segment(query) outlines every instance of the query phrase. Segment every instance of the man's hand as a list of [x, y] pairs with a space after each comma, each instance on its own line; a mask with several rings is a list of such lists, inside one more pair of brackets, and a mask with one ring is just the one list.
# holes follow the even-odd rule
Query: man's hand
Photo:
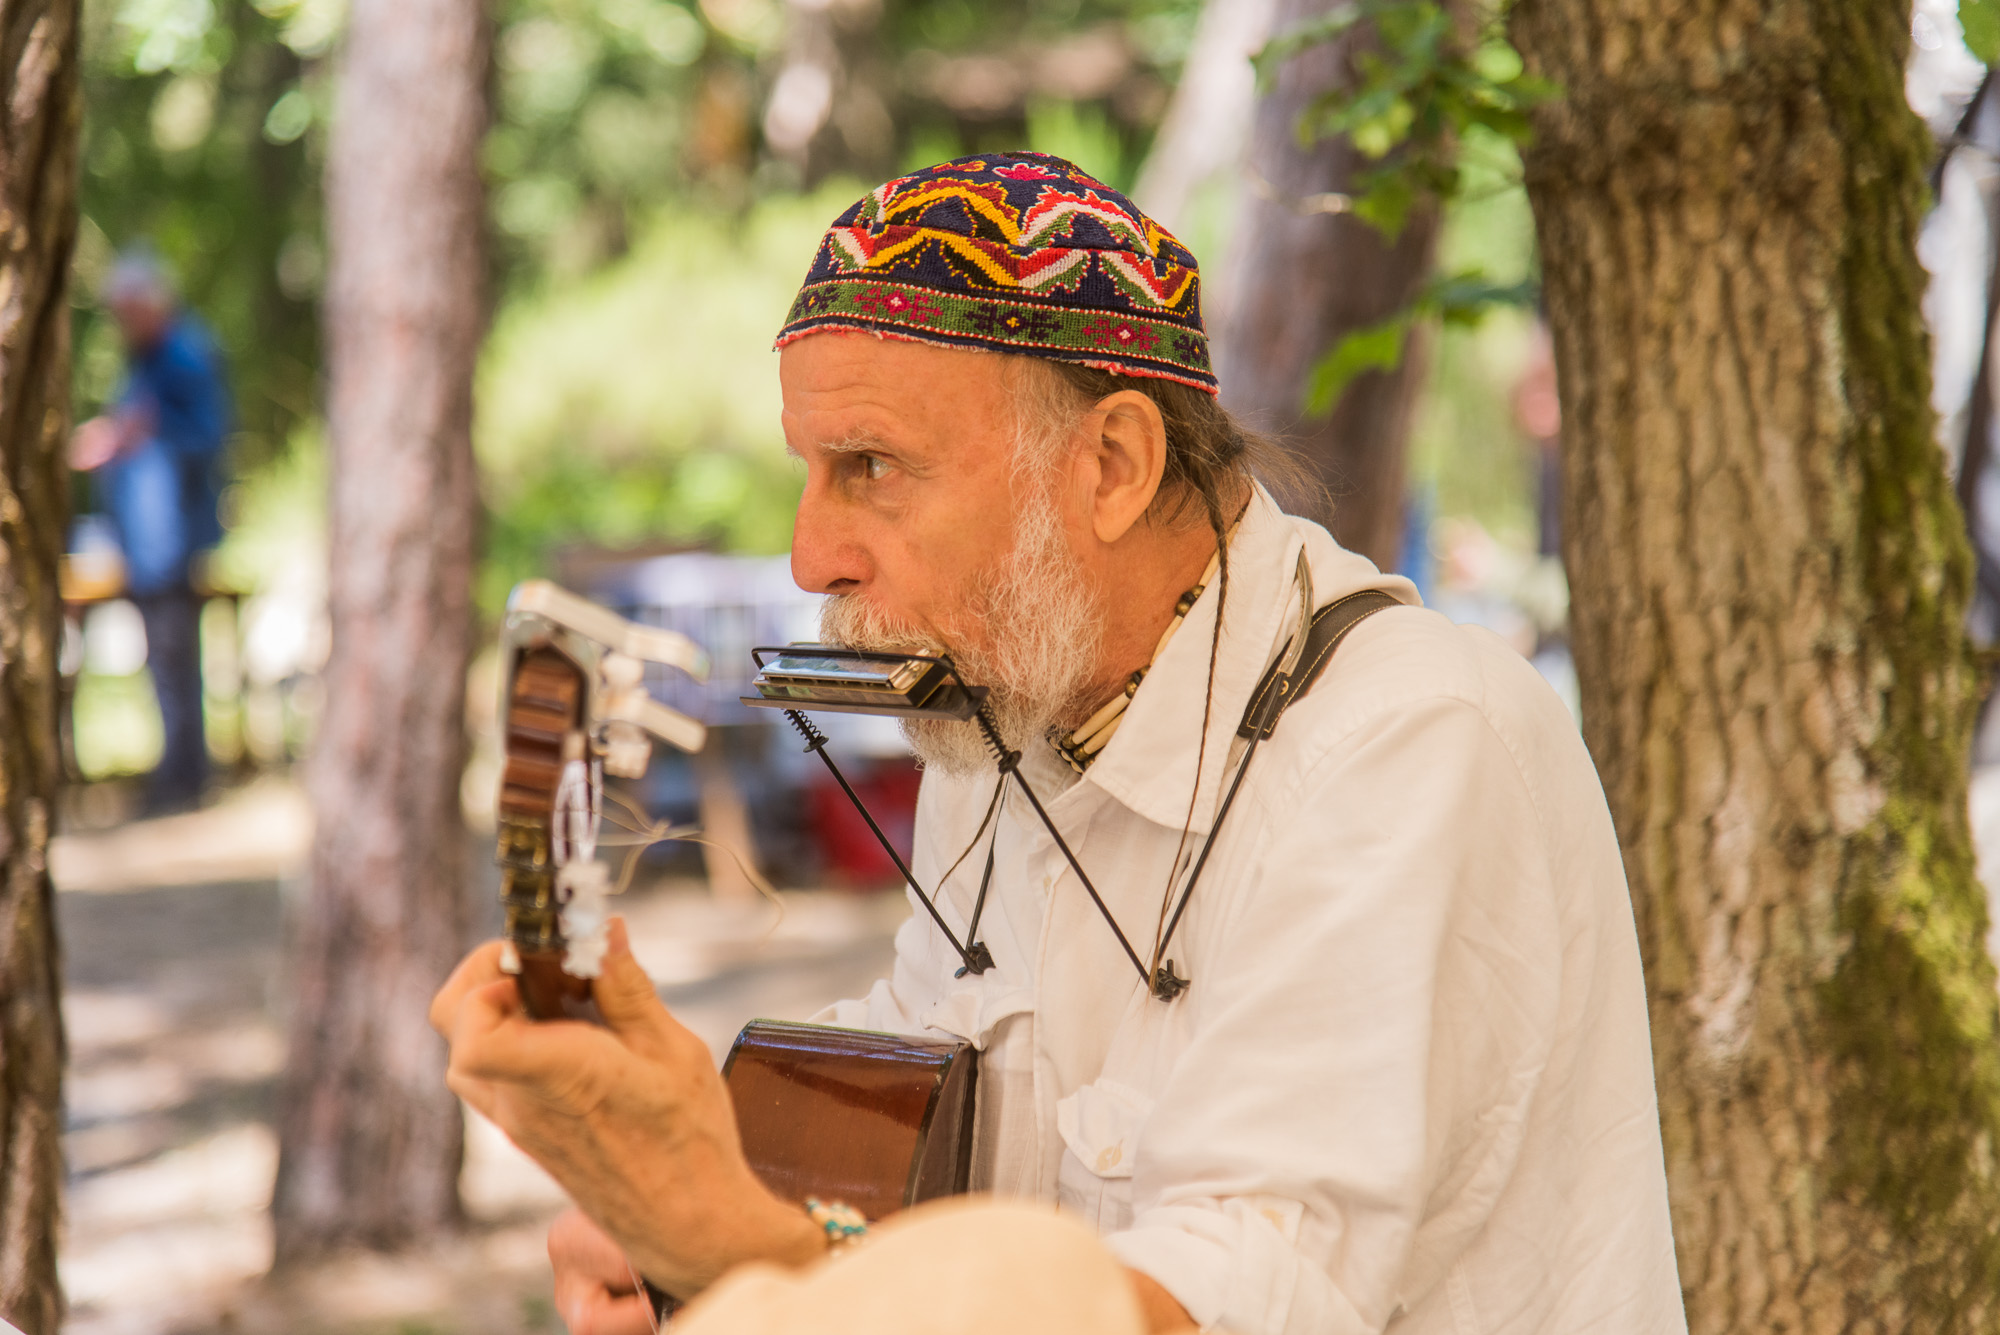
[[96, 416], [78, 425], [72, 435], [69, 453], [69, 464], [72, 469], [83, 472], [92, 471], [111, 461], [124, 445], [124, 434], [119, 423], [109, 416]]
[[570, 1335], [651, 1335], [653, 1327], [647, 1298], [637, 1290], [632, 1268], [618, 1245], [579, 1210], [572, 1209], [559, 1216], [549, 1231], [548, 1251], [553, 1272], [556, 1307]]
[[432, 1003], [430, 1022], [452, 1045], [447, 1085], [551, 1173], [648, 1280], [681, 1298], [691, 1297], [736, 1263], [756, 1258], [801, 1265], [824, 1253], [824, 1236], [799, 1207], [780, 1201], [761, 1185], [743, 1158], [732, 1107], [706, 1046], [667, 1012], [629, 948], [623, 921], [614, 918], [602, 973], [593, 990], [607, 1027], [571, 1021], [532, 1022], [523, 1012], [514, 980], [499, 970], [500, 942], [483, 945], [462, 962]]
[[[1185, 1307], [1154, 1279], [1143, 1272], [1127, 1268], [1125, 1274], [1137, 1299], [1148, 1335], [1172, 1335], [1177, 1332], [1193, 1332], [1198, 1329]], [[573, 1327], [571, 1335], [579, 1335]]]

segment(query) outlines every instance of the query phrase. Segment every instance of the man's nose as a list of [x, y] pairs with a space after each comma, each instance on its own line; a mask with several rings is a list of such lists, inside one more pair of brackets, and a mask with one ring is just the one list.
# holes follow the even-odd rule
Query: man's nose
[[790, 564], [795, 583], [806, 592], [828, 594], [847, 593], [860, 585], [866, 577], [866, 554], [840, 520], [837, 503], [810, 479], [797, 508]]

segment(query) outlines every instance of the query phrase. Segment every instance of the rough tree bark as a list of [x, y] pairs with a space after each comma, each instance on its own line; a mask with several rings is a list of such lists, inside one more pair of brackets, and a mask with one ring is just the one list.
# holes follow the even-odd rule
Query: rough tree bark
[[32, 1335], [56, 1335], [63, 1304], [55, 1266], [62, 1169], [61, 1077], [64, 1058], [58, 945], [47, 853], [61, 769], [57, 737], [57, 655], [62, 633], [58, 573], [67, 509], [68, 352], [67, 277], [76, 227], [76, 144], [79, 131], [77, 0], [0, 0], [0, 1316]]
[[1646, 961], [1674, 1222], [1692, 1331], [1987, 1331], [2000, 1322], [2000, 1093], [1994, 970], [1982, 946], [1987, 910], [1974, 874], [1965, 793], [1975, 682], [1961, 624], [1972, 567], [1931, 421], [1916, 239], [1929, 141], [1902, 94], [1910, 9], [1895, 0], [1519, 0], [1511, 26], [1531, 68], [1563, 85], [1526, 159], [1561, 385], [1567, 501], [1564, 528], [1584, 726], [1621, 833]]
[[[1353, 82], [1352, 58], [1373, 36], [1364, 23], [1333, 42], [1311, 46], [1284, 63], [1256, 107], [1248, 166], [1252, 191], [1237, 222], [1236, 241], [1224, 273], [1227, 306], [1218, 331], [1218, 366], [1224, 404], [1255, 425], [1282, 436], [1318, 485], [1313, 493], [1283, 496], [1292, 509], [1325, 523], [1344, 545], [1393, 570], [1400, 558], [1406, 485], [1405, 452], [1416, 397], [1427, 363], [1424, 334], [1412, 332], [1397, 370], [1361, 373], [1328, 416], [1308, 418], [1301, 407], [1311, 370], [1346, 334], [1375, 324], [1407, 306], [1421, 291], [1432, 270], [1437, 231], [1435, 208], [1417, 208], [1394, 244], [1351, 215], [1322, 212], [1314, 202], [1350, 192], [1357, 174], [1371, 165], [1342, 135], [1300, 145], [1299, 116], [1316, 97]], [[1277, 0], [1270, 31], [1278, 35], [1342, 6], [1345, 0]]]
[[466, 838], [458, 806], [477, 500], [470, 437], [473, 367], [482, 330], [483, 202], [477, 155], [487, 120], [488, 21], [481, 0], [357, 0], [351, 12], [328, 164], [329, 281], [325, 297], [329, 379], [331, 660], [310, 782], [316, 824], [310, 883], [288, 981], [294, 1013], [280, 1108], [281, 1157], [273, 1207], [280, 1264], [351, 1242], [388, 1248], [453, 1225], [460, 1219], [461, 1109], [442, 1084], [444, 1049], [424, 1021], [429, 998], [462, 948], [467, 927]]

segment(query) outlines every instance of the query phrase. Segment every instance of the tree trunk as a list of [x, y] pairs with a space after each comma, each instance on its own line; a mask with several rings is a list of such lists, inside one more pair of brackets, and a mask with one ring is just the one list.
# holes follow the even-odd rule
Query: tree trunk
[[896, 84], [896, 71], [885, 58], [880, 29], [882, 10], [878, 0], [787, 0], [785, 49], [765, 109], [762, 126], [766, 147], [796, 169], [803, 184], [814, 185], [837, 171], [872, 179], [894, 170], [896, 125], [883, 94]]
[[65, 1052], [60, 1007], [60, 962], [47, 853], [59, 781], [57, 654], [62, 632], [58, 571], [67, 514], [68, 354], [67, 277], [76, 229], [76, 150], [78, 131], [78, 12], [75, 0], [0, 0], [0, 294], [0, 1316], [31, 1335], [57, 1335], [63, 1305], [55, 1264], [62, 1164], [61, 1078]]
[[1519, 0], [1511, 24], [1529, 65], [1566, 91], [1541, 113], [1527, 164], [1560, 379], [1573, 640], [1587, 736], [1618, 823], [1644, 951], [1676, 1238], [1692, 1331], [1991, 1331], [2000, 1307], [2000, 1078], [1994, 969], [1983, 948], [1987, 911], [1974, 871], [1965, 792], [1975, 681], [1962, 627], [1972, 565], [1932, 425], [1916, 243], [1929, 138], [1903, 99], [1909, 6], [1893, 0]]
[[358, 0], [352, 9], [326, 180], [331, 264], [326, 299], [329, 365], [331, 658], [310, 783], [316, 822], [310, 881], [289, 982], [294, 1013], [280, 1109], [281, 1158], [273, 1209], [281, 1264], [349, 1242], [388, 1248], [457, 1224], [462, 1112], [442, 1083], [444, 1047], [426, 1026], [427, 1003], [462, 948], [468, 925], [466, 836], [458, 808], [477, 502], [470, 434], [473, 366], [482, 331], [483, 205], [477, 154], [487, 121], [488, 23], [480, 0]]
[[[1170, 103], [1130, 197], [1150, 216], [1188, 241], [1191, 206], [1201, 188], [1218, 179], [1238, 184], [1256, 100], [1256, 78], [1252, 60], [1269, 35], [1274, 0], [1206, 0]], [[1217, 283], [1203, 294], [1210, 297], [1221, 289]]]
[[[1301, 406], [1312, 367], [1347, 334], [1378, 323], [1405, 307], [1420, 293], [1432, 270], [1437, 230], [1436, 209], [1419, 207], [1394, 243], [1351, 215], [1320, 211], [1327, 196], [1351, 193], [1357, 174], [1371, 165], [1343, 136], [1299, 144], [1299, 117], [1318, 95], [1354, 83], [1353, 60], [1373, 39], [1370, 25], [1352, 27], [1340, 40], [1309, 47], [1286, 62], [1256, 108], [1249, 160], [1252, 197], [1245, 201], [1222, 285], [1228, 299], [1216, 347], [1224, 403], [1255, 426], [1279, 434], [1298, 455], [1314, 485], [1301, 494], [1280, 493], [1294, 511], [1325, 523], [1341, 543], [1391, 570], [1399, 563], [1404, 522], [1406, 443], [1427, 360], [1422, 333], [1411, 334], [1398, 369], [1366, 371], [1352, 381], [1330, 415], [1309, 419]], [[1278, 0], [1270, 30], [1277, 35], [1342, 6], [1345, 0]]]

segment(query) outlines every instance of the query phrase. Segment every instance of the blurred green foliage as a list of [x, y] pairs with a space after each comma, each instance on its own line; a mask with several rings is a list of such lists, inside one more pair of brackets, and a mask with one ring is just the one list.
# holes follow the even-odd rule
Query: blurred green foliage
[[72, 711], [75, 753], [80, 774], [90, 780], [149, 772], [158, 762], [163, 746], [163, 731], [149, 675], [143, 670], [131, 674], [109, 675], [86, 671], [78, 677]]
[[[1022, 143], [1070, 157], [1117, 184], [1129, 183], [1145, 153], [1198, 15], [1199, 0], [867, 0], [789, 7], [784, 0], [500, 0], [495, 8], [494, 123], [485, 148], [494, 277], [495, 326], [481, 377], [477, 434], [490, 508], [485, 599], [567, 547], [702, 543], [763, 552], [784, 549], [797, 482], [778, 445], [772, 335], [823, 225], [870, 180], [918, 162]], [[317, 525], [297, 523], [303, 480], [318, 476], [318, 299], [325, 265], [319, 189], [344, 10], [343, 0], [108, 0], [86, 7], [83, 232], [76, 267], [76, 409], [94, 412], [114, 390], [122, 360], [114, 327], [95, 309], [94, 290], [118, 248], [149, 243], [179, 275], [189, 304], [216, 328], [241, 408], [226, 515], [241, 532], [222, 554], [224, 570], [251, 581], [272, 567], [270, 544], [312, 542]], [[887, 138], [855, 132], [840, 101], [804, 157], [775, 154], [761, 137], [766, 102], [794, 52], [798, 13], [837, 19], [840, 97], [863, 99], [887, 114]]]
[[1358, 176], [1352, 212], [1394, 241], [1415, 205], [1424, 200], [1451, 202], [1461, 191], [1460, 144], [1470, 133], [1519, 144], [1528, 138], [1527, 110], [1555, 93], [1553, 86], [1527, 72], [1505, 34], [1500, 5], [1475, 5], [1469, 24], [1432, 0], [1355, 0], [1275, 36], [1255, 59], [1261, 75], [1268, 80], [1282, 62], [1308, 47], [1342, 38], [1362, 24], [1370, 25], [1370, 40], [1355, 48], [1353, 84], [1325, 92], [1311, 104], [1296, 127], [1301, 143], [1342, 135], [1374, 166]]
[[1980, 61], [1990, 66], [2000, 62], [2000, 0], [1960, 0], [1958, 14], [1966, 45]]
[[[1430, 491], [1438, 517], [1469, 516], [1507, 544], [1533, 551], [1536, 538], [1534, 449], [1515, 420], [1512, 396], [1528, 364], [1535, 336], [1533, 312], [1519, 304], [1494, 307], [1484, 320], [1440, 320], [1429, 377], [1412, 428], [1410, 473], [1413, 486]], [[1466, 187], [1447, 209], [1436, 267], [1443, 274], [1477, 273], [1503, 291], [1530, 289], [1536, 276], [1534, 223], [1512, 145], [1503, 140], [1472, 138], [1461, 158]]]
[[701, 544], [731, 550], [786, 551], [800, 481], [783, 449], [773, 339], [827, 222], [863, 188], [852, 182], [828, 186], [811, 195], [770, 197], [736, 217], [680, 207], [659, 214], [627, 257], [589, 276], [513, 302], [501, 315], [488, 344], [478, 387], [478, 447], [491, 520], [481, 605], [496, 609], [513, 582], [545, 568], [555, 546], [579, 544], [612, 549]]
[[718, 30], [691, 7], [671, 0], [504, 0], [497, 10], [495, 123], [484, 149], [496, 259], [503, 293], [510, 294], [550, 278], [576, 275], [622, 253], [639, 221], [666, 202], [699, 193], [734, 203], [731, 185], [747, 164], [754, 64], [770, 40], [761, 22]]
[[188, 302], [214, 327], [231, 362], [241, 431], [233, 449], [240, 466], [256, 466], [275, 454], [298, 421], [313, 412], [318, 342], [314, 302], [323, 263], [318, 218], [318, 125], [328, 96], [323, 56], [339, 31], [340, 0], [109, 0], [84, 7], [81, 225], [72, 298], [78, 308], [73, 388], [78, 412], [95, 411], [115, 389], [122, 359], [115, 327], [96, 307], [95, 290], [118, 248], [147, 243], [175, 269]]
[[[1504, 29], [1504, 3], [1475, 4], [1464, 20], [1431, 0], [1354, 0], [1274, 36], [1254, 60], [1265, 82], [1281, 64], [1309, 47], [1350, 37], [1366, 24], [1352, 57], [1353, 80], [1319, 95], [1301, 116], [1296, 129], [1301, 143], [1343, 135], [1372, 166], [1356, 173], [1346, 208], [1393, 242], [1414, 209], [1427, 203], [1449, 211], [1462, 202], [1519, 187], [1517, 148], [1529, 140], [1528, 110], [1557, 93], [1554, 86], [1526, 72]], [[1469, 329], [1495, 309], [1533, 304], [1539, 285], [1530, 272], [1513, 281], [1497, 281], [1480, 267], [1442, 266], [1410, 305], [1370, 326], [1352, 331], [1324, 353], [1305, 386], [1303, 405], [1309, 414], [1327, 414], [1354, 378], [1371, 369], [1392, 370], [1400, 364], [1412, 327], [1425, 321]]]

